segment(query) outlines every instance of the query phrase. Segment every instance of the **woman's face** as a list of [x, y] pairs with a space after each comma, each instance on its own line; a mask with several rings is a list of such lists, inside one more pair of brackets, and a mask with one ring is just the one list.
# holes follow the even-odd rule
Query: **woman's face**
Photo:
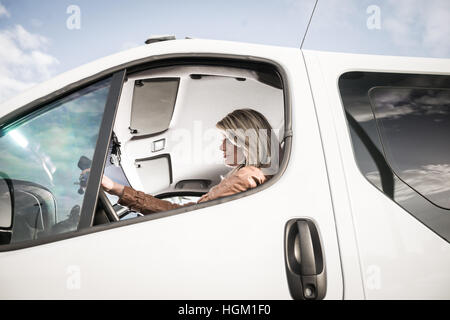
[[222, 145], [221, 143], [220, 149], [223, 153], [224, 161], [225, 165], [230, 166], [237, 166], [237, 165], [245, 163], [245, 159], [244, 154], [242, 149], [233, 144], [224, 136], [223, 135]]

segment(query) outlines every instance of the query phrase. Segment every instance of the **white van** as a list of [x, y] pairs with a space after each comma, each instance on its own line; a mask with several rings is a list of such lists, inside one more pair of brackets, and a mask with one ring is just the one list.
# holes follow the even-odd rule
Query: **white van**
[[[141, 298], [152, 299], [450, 299], [450, 150], [447, 143], [450, 132], [450, 60], [337, 53], [222, 41], [187, 39], [156, 42], [98, 60], [52, 79], [0, 106], [0, 299], [16, 299]], [[273, 179], [251, 190], [211, 201], [145, 216], [122, 206], [100, 188], [102, 173], [135, 189], [179, 204], [197, 200], [229, 170], [214, 159], [214, 136], [209, 134], [218, 120], [239, 107], [252, 107], [265, 115], [276, 132], [280, 144], [279, 165]], [[90, 166], [89, 181], [79, 173]]]

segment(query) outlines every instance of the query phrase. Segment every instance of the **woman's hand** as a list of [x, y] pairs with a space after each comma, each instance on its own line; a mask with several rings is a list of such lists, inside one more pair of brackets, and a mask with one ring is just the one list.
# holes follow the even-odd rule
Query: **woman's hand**
[[[102, 178], [101, 187], [107, 192], [113, 195], [119, 196], [119, 197], [123, 195], [124, 186], [121, 185], [115, 182], [105, 175], [103, 175]], [[90, 171], [90, 168], [83, 170], [82, 173], [83, 174]]]
[[101, 185], [105, 191], [109, 193], [114, 189], [115, 183], [115, 182], [110, 179], [110, 178], [105, 175], [103, 175]]

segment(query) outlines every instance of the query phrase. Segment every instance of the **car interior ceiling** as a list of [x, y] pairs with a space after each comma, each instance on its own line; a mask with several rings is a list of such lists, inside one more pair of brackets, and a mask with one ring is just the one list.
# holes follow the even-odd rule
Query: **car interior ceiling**
[[[117, 182], [163, 199], [179, 196], [199, 197], [208, 191], [210, 187], [220, 182], [220, 177], [225, 175], [229, 169], [223, 163], [222, 155], [218, 152], [216, 161], [200, 161], [193, 159], [186, 160], [186, 156], [179, 144], [174, 143], [174, 139], [187, 134], [192, 139], [186, 148], [194, 148], [191, 141], [202, 138], [201, 134], [209, 130], [216, 131], [215, 124], [233, 110], [243, 108], [252, 108], [264, 114], [277, 134], [279, 141], [283, 142], [284, 116], [284, 100], [282, 86], [277, 74], [263, 73], [248, 69], [222, 66], [188, 65], [156, 68], [129, 75], [123, 87], [104, 173]], [[116, 221], [130, 212], [117, 204], [118, 198], [101, 192], [94, 221], [95, 225]]]

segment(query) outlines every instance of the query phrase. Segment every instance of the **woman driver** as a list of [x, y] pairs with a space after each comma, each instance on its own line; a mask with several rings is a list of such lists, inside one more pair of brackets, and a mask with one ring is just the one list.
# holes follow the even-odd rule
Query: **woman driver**
[[[218, 185], [213, 187], [196, 202], [199, 203], [242, 192], [264, 183], [270, 176], [266, 176], [261, 169], [271, 162], [271, 136], [272, 128], [266, 118], [260, 113], [251, 109], [239, 109], [232, 112], [215, 125], [225, 135], [220, 149], [224, 154], [225, 165], [233, 168]], [[118, 203], [142, 214], [148, 214], [163, 211], [194, 204], [193, 202], [182, 205], [159, 199], [140, 191], [116, 183], [103, 174], [102, 186], [106, 192], [120, 197]]]

